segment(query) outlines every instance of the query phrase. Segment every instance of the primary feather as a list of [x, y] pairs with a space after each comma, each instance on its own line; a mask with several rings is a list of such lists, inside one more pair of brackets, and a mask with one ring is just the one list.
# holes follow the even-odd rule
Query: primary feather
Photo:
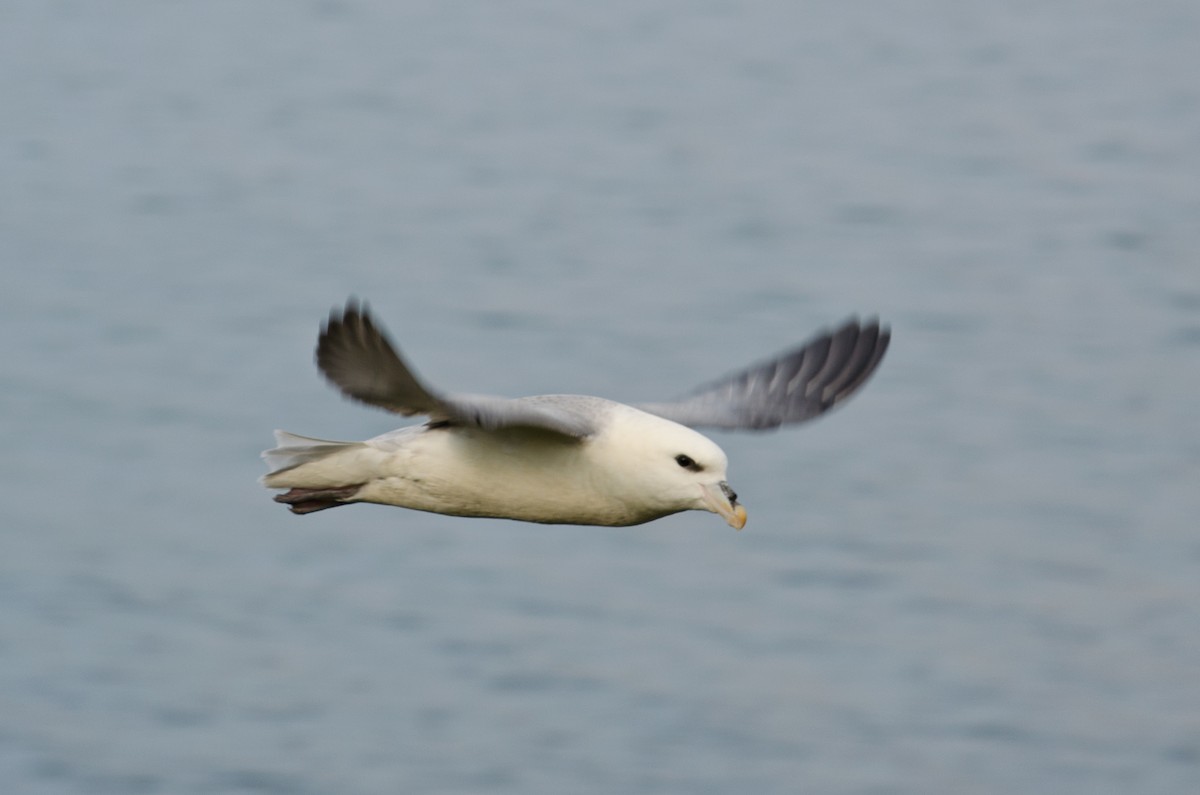
[[702, 386], [677, 401], [666, 403], [638, 404], [642, 410], [693, 427], [762, 430], [812, 419], [845, 400], [863, 385], [881, 361], [890, 341], [890, 331], [875, 319], [862, 324], [853, 318], [831, 332], [823, 332], [799, 347]]

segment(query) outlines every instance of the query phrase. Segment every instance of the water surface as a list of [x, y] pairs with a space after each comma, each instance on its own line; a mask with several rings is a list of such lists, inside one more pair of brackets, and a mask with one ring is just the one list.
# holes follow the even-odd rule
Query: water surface
[[[0, 418], [6, 503], [0, 576], [0, 781], [17, 793], [1005, 793], [1192, 792], [1200, 775], [1200, 428], [1195, 417], [1200, 378], [1200, 87], [1200, 13], [1181, 2], [974, 7], [940, 2], [813, 7], [782, 4], [362, 3], [10, 3], [0, 15], [0, 340]], [[741, 534], [698, 512], [622, 530], [529, 526], [358, 506], [301, 518], [289, 515], [255, 483], [272, 428], [341, 439], [385, 432], [395, 419], [344, 402], [315, 374], [310, 353], [323, 313], [352, 293], [368, 298], [425, 377], [448, 389], [515, 394], [568, 390], [631, 400], [666, 398], [854, 313], [878, 313], [892, 324], [895, 343], [876, 379], [842, 411], [809, 427], [768, 435], [716, 434], [751, 519]]]

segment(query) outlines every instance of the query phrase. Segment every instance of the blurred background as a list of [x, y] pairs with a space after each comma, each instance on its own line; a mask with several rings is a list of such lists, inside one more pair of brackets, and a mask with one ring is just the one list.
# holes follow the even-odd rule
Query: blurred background
[[[1200, 8], [1191, 2], [614, 2], [598, 3], [342, 0], [180, 3], [11, 0], [0, 7], [0, 432], [5, 503], [0, 540], [0, 786], [10, 793], [1193, 793], [1200, 778], [1200, 68]], [[751, 518], [742, 534], [699, 512], [627, 529], [534, 526], [359, 506], [295, 518], [256, 483], [273, 428], [329, 438], [367, 438], [402, 421], [346, 402], [322, 382], [310, 359], [321, 319], [351, 294], [367, 298], [420, 372], [441, 388], [512, 395], [574, 391], [633, 401], [665, 398], [788, 346], [852, 314], [879, 315], [893, 326], [893, 346], [877, 375], [847, 407], [811, 425], [769, 434], [715, 434]]]

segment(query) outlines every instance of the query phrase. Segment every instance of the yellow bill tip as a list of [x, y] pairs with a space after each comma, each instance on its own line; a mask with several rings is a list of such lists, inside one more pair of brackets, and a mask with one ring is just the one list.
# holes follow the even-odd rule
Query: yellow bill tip
[[745, 526], [747, 519], [747, 513], [744, 506], [738, 504], [733, 506], [733, 510], [731, 515], [727, 519], [728, 524], [739, 531]]

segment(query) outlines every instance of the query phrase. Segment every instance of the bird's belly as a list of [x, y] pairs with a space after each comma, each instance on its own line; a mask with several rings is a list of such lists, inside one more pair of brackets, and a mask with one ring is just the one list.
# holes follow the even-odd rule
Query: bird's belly
[[650, 513], [609, 493], [581, 451], [581, 443], [557, 436], [516, 432], [483, 434], [469, 431], [436, 429], [422, 433], [419, 439], [392, 450], [380, 461], [374, 478], [369, 479], [355, 496], [355, 500], [458, 516], [505, 518], [530, 522], [619, 526], [642, 523], [663, 515]]
[[368, 482], [355, 496], [356, 500], [456, 516], [503, 518], [540, 523], [618, 526], [638, 524], [658, 518], [665, 514], [647, 512], [575, 484], [563, 483], [557, 477], [533, 490], [503, 478], [495, 479], [481, 489], [479, 482], [446, 481], [438, 479], [407, 476], [387, 476]]

